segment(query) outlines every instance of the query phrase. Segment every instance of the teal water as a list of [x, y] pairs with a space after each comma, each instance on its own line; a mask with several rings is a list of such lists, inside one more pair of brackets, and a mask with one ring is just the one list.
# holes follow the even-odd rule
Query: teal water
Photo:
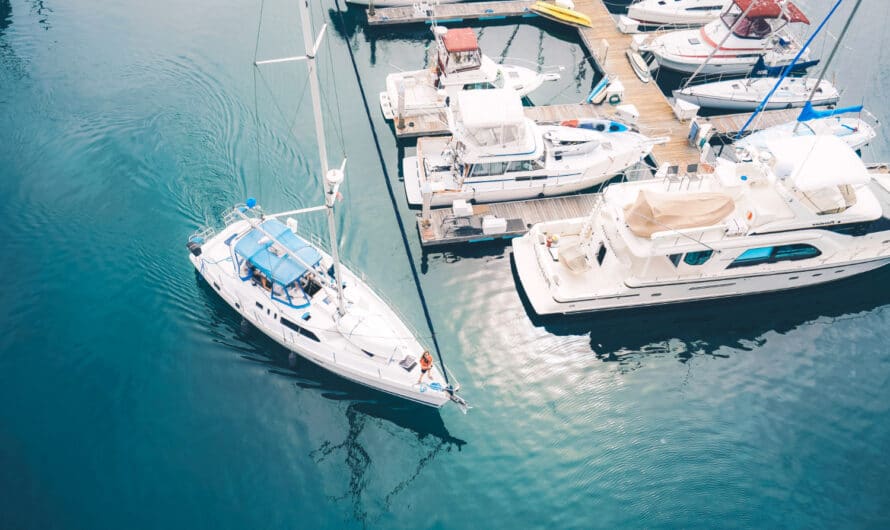
[[[422, 410], [342, 380], [289, 354], [251, 327], [199, 282], [186, 257], [185, 238], [192, 230], [252, 194], [270, 211], [316, 204], [322, 193], [310, 170], [318, 166], [302, 66], [265, 67], [255, 81], [252, 59], [302, 54], [296, 6], [284, 0], [268, 0], [263, 7], [263, 30], [257, 46], [258, 2], [150, 2], [0, 0], [0, 231], [6, 261], [0, 351], [0, 528], [328, 528], [871, 527], [890, 525], [887, 450], [890, 445], [889, 269], [823, 287], [779, 295], [568, 319], [531, 318], [514, 284], [509, 247], [494, 245], [421, 253], [397, 177], [401, 151], [373, 104], [386, 72], [422, 63], [429, 35], [425, 27], [363, 31], [357, 9], [340, 18], [330, 0], [315, 11], [315, 23], [332, 22], [320, 61], [326, 108], [341, 115], [328, 120], [330, 159], [338, 161], [344, 145], [349, 157], [342, 222], [342, 252], [422, 330], [425, 323], [347, 52], [352, 47], [371, 103], [374, 122], [442, 349], [474, 409], [465, 417], [455, 408]], [[596, 80], [572, 34], [549, 24], [502, 23], [479, 30], [487, 52], [566, 66], [562, 80], [533, 95], [536, 103], [578, 101]], [[847, 103], [865, 102], [884, 121], [890, 113], [882, 92], [890, 77], [886, 8], [867, 1], [837, 65]], [[884, 136], [863, 154], [874, 161], [890, 159], [890, 146]], [[305, 220], [302, 226], [321, 236], [323, 219]], [[825, 12], [828, 1], [812, 1], [813, 12]]]

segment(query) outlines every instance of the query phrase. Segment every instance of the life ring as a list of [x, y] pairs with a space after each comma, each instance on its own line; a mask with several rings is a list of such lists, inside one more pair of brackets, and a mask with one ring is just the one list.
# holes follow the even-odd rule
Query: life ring
[[616, 105], [621, 102], [621, 97], [617, 94], [612, 94], [608, 99], [609, 104], [614, 105]]

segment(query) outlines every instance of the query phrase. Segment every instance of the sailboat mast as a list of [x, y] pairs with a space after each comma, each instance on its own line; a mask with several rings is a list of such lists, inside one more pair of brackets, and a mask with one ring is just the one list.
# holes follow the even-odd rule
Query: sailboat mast
[[334, 214], [334, 205], [337, 193], [336, 188], [338, 183], [331, 182], [328, 178], [329, 168], [327, 156], [326, 142], [320, 97], [320, 92], [315, 59], [317, 49], [312, 37], [309, 8], [309, 0], [299, 0], [303, 38], [308, 68], [310, 90], [313, 107], [313, 112], [322, 176], [325, 188], [325, 204], [327, 208], [327, 216], [331, 253], [334, 264], [335, 280], [337, 284], [338, 300], [338, 308], [341, 315], [345, 314], [345, 304], [343, 292], [343, 280], [339, 255], [336, 222]]
[[[807, 101], [807, 105], [811, 104], [816, 91], [819, 87], [834, 57], [850, 26], [854, 16], [855, 16], [861, 4], [862, 0], [857, 0], [835, 44], [821, 71], [817, 81], [810, 93]], [[800, 125], [801, 121], [798, 119], [793, 130], [793, 134], [796, 134]]]

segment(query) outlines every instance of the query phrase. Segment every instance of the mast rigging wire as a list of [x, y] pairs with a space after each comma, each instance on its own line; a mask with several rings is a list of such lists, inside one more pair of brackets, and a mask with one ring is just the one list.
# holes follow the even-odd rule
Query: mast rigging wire
[[[428, 327], [430, 329], [433, 345], [442, 368], [442, 373], [447, 385], [450, 382], [427, 303], [420, 281], [419, 276], [404, 224], [399, 212], [397, 203], [390, 178], [386, 167], [385, 160], [374, 123], [353, 50], [347, 43], [347, 48], [359, 90], [362, 102], [371, 131], [374, 143], [395, 217], [399, 228], [414, 282]], [[341, 24], [345, 28], [345, 21], [339, 0], [335, 0], [335, 4]]]

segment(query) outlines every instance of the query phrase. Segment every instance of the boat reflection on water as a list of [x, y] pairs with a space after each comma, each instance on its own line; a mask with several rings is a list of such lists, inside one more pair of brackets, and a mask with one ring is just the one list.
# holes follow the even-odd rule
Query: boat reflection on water
[[[301, 391], [293, 406], [299, 408], [313, 439], [323, 439], [308, 455], [319, 466], [348, 467], [348, 472], [323, 472], [320, 476], [347, 477], [344, 484], [325, 484], [325, 490], [334, 492], [331, 500], [351, 503], [352, 517], [366, 525], [373, 523], [388, 511], [390, 505], [422, 475], [426, 467], [441, 453], [458, 452], [467, 442], [450, 434], [438, 410], [391, 396], [341, 378], [290, 352], [245, 321], [222, 301], [206, 282], [196, 277], [206, 312], [214, 320], [209, 327], [215, 341], [240, 354], [241, 358], [265, 366], [269, 374], [290, 379]], [[401, 448], [397, 455], [390, 452], [393, 443]], [[330, 422], [318, 423], [316, 418], [331, 418]], [[340, 419], [345, 417], [347, 425], [345, 430]]]
[[[822, 321], [833, 322], [851, 318], [862, 318], [890, 303], [890, 266], [827, 284], [801, 288], [794, 291], [751, 295], [717, 300], [682, 303], [646, 308], [610, 311], [582, 315], [556, 316], [537, 316], [520, 288], [519, 293], [523, 305], [533, 324], [556, 336], [575, 336], [589, 334], [591, 349], [601, 361], [621, 363], [623, 369], [633, 370], [653, 356], [671, 356], [683, 363], [698, 355], [726, 357], [733, 351], [752, 351], [765, 344], [768, 332], [784, 334], [811, 323]], [[511, 261], [514, 279], [516, 275], [515, 265]]]

